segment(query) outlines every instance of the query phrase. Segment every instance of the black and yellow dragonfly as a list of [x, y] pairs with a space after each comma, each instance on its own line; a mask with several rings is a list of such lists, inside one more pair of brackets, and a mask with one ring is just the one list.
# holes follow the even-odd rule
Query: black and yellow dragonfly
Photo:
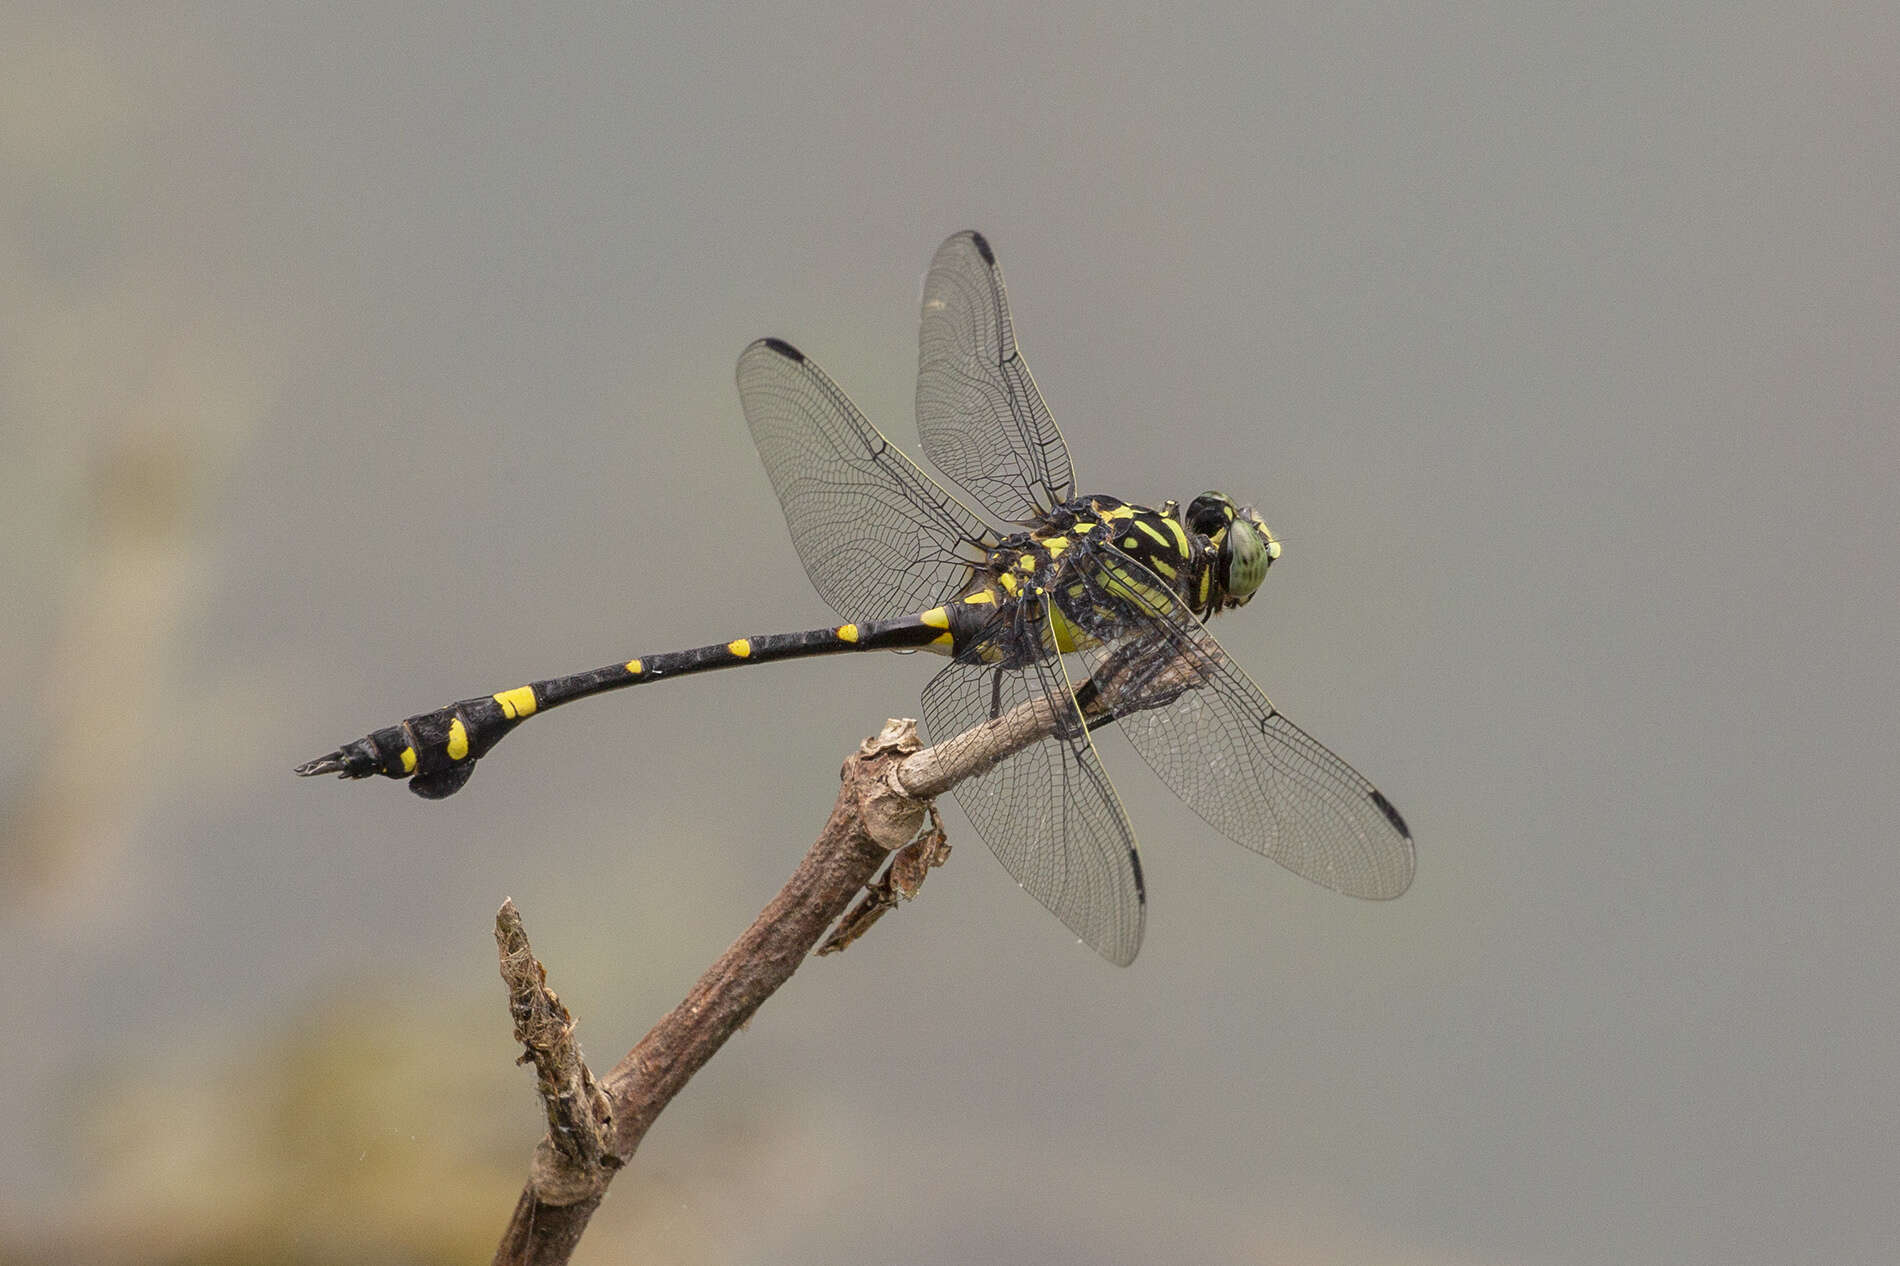
[[417, 795], [440, 799], [460, 789], [496, 742], [530, 716], [585, 696], [708, 670], [842, 652], [925, 649], [950, 658], [922, 692], [923, 723], [934, 740], [949, 740], [1028, 702], [1052, 700], [1053, 733], [955, 788], [972, 822], [1015, 878], [1086, 943], [1118, 965], [1133, 961], [1142, 939], [1146, 901], [1133, 831], [1097, 756], [1091, 733], [1113, 723], [1172, 790], [1220, 833], [1318, 883], [1353, 896], [1392, 899], [1407, 890], [1414, 872], [1414, 846], [1400, 813], [1363, 776], [1282, 716], [1207, 631], [1203, 621], [1252, 599], [1281, 546], [1257, 513], [1216, 492], [1154, 510], [1105, 495], [1077, 495], [1069, 452], [1017, 348], [998, 262], [980, 233], [955, 234], [936, 252], [924, 287], [916, 407], [923, 448], [930, 461], [999, 522], [994, 524], [925, 473], [877, 430], [818, 366], [787, 342], [765, 338], [742, 352], [736, 374], [745, 415], [811, 581], [846, 623], [639, 657], [458, 702], [377, 731], [297, 768], [297, 774], [406, 778]]

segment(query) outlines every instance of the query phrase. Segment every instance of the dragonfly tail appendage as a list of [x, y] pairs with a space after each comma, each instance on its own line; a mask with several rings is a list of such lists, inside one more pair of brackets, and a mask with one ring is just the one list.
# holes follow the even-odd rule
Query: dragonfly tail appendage
[[535, 710], [531, 698], [519, 690], [462, 701], [379, 730], [294, 769], [299, 776], [335, 774], [344, 779], [358, 779], [377, 775], [408, 780], [411, 792], [428, 799], [442, 799], [454, 793], [467, 783], [479, 758]]

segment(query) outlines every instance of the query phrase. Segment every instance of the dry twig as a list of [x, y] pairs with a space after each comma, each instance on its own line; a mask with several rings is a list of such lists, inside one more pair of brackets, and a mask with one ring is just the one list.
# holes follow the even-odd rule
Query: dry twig
[[[598, 1082], [605, 1115], [593, 1106], [586, 1089], [591, 1080], [569, 1040], [572, 1022], [554, 999], [552, 1007], [536, 1000], [546, 981], [521, 935], [517, 943], [504, 939], [504, 966], [519, 1027], [523, 1013], [560, 1017], [528, 1023], [528, 1031], [548, 1039], [545, 1059], [530, 1036], [522, 1037], [539, 1073], [544, 1096], [556, 1089], [548, 1106], [551, 1134], [538, 1148], [530, 1175], [494, 1260], [498, 1263], [565, 1263], [615, 1172], [631, 1158], [648, 1128], [688, 1080], [797, 968], [894, 850], [912, 840], [924, 816], [925, 804], [904, 791], [892, 777], [896, 767], [919, 748], [914, 722], [893, 722], [844, 764], [842, 789], [826, 827], [782, 890], [674, 1009]], [[584, 1125], [599, 1123], [598, 1151], [586, 1141]], [[572, 1067], [562, 1063], [561, 1050], [573, 1054]]]
[[[673, 1009], [596, 1086], [571, 1039], [573, 1021], [547, 986], [511, 902], [500, 911], [497, 934], [524, 1059], [535, 1063], [550, 1122], [494, 1262], [550, 1266], [567, 1261], [613, 1176], [629, 1160], [664, 1107], [723, 1044], [803, 962], [895, 851], [913, 842], [934, 797], [1055, 732], [1062, 701], [1045, 697], [1029, 700], [962, 734], [921, 752], [914, 721], [891, 721], [844, 764], [841, 791], [825, 828], [781, 891]], [[939, 834], [924, 839], [894, 883], [897, 897], [907, 896], [948, 850]], [[1090, 717], [1106, 717], [1115, 704], [1112, 690], [1099, 694]], [[862, 932], [874, 915], [842, 932], [846, 944]]]

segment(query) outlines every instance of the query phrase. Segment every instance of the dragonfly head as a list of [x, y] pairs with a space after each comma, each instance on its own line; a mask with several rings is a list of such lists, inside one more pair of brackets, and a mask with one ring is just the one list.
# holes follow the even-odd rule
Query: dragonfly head
[[1190, 530], [1205, 537], [1214, 551], [1213, 565], [1220, 594], [1220, 608], [1244, 606], [1258, 590], [1270, 565], [1280, 556], [1282, 547], [1254, 508], [1239, 506], [1224, 494], [1209, 491], [1195, 498], [1187, 508], [1186, 523]]

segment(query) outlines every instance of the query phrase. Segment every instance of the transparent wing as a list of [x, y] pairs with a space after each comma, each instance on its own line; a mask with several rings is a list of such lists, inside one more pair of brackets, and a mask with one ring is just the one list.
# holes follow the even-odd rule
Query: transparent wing
[[[1041, 651], [1048, 615], [1019, 606], [1012, 622], [940, 671], [924, 689], [922, 707], [926, 727], [934, 742], [982, 741], [965, 733], [992, 720], [1042, 726], [1050, 735], [956, 786], [955, 794], [979, 833], [1018, 882], [1089, 946], [1119, 966], [1132, 962], [1141, 944], [1145, 917], [1145, 898], [1135, 840], [1121, 803], [1103, 771], [1078, 711], [1061, 659]], [[981, 662], [985, 654], [1000, 656], [1000, 663]]]
[[950, 237], [937, 251], [925, 282], [920, 333], [920, 359], [916, 412], [923, 447], [932, 464], [1007, 522], [1026, 523], [1074, 496], [1074, 477], [1068, 450], [1017, 348], [999, 265], [984, 237], [968, 230]]
[[1186, 804], [1223, 835], [1322, 885], [1351, 896], [1394, 899], [1408, 889], [1415, 871], [1414, 845], [1401, 815], [1369, 781], [1281, 714], [1176, 594], [1140, 564], [1107, 546], [1076, 556], [1062, 609], [1105, 640], [1083, 654], [1092, 674], [1077, 695], [1092, 727], [1117, 723], [1150, 766]]
[[899, 616], [942, 604], [962, 588], [994, 537], [985, 523], [921, 470], [873, 426], [817, 365], [786, 342], [765, 338], [747, 347], [738, 360], [737, 380], [745, 416], [808, 575], [824, 600], [846, 619], [865, 621]]

